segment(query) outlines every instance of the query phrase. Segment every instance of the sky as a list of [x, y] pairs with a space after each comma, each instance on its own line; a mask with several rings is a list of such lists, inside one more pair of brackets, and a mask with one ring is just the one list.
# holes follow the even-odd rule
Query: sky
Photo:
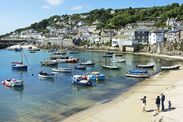
[[76, 13], [89, 12], [90, 10], [104, 8], [111, 8], [116, 9], [132, 7], [134, 8], [139, 7], [145, 7], [158, 6], [165, 5], [173, 3], [181, 3], [182, 5], [183, 1], [181, 0], [0, 0], [0, 35], [13, 31], [16, 29], [21, 28], [28, 26], [33, 23], [41, 21], [41, 20], [49, 17], [55, 15], [72, 14]]

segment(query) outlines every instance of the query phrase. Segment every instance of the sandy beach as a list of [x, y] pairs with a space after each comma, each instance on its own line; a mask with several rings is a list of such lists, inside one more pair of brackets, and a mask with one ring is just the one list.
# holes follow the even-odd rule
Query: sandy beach
[[[105, 103], [96, 105], [90, 108], [75, 114], [62, 121], [67, 122], [161, 122], [181, 122], [183, 119], [183, 104], [182, 106], [183, 100], [183, 70], [181, 69], [179, 70], [167, 72], [163, 72], [143, 81], [139, 83], [130, 89], [128, 92], [124, 93], [113, 100]], [[157, 112], [155, 102], [156, 97], [162, 93], [164, 93], [165, 97], [166, 97], [165, 102], [165, 107], [166, 111], [165, 112], [161, 112], [157, 115], [155, 116], [153, 115]], [[146, 108], [147, 112], [142, 112], [141, 100], [140, 100], [143, 96], [147, 96], [147, 104]], [[169, 99], [172, 103], [172, 107], [176, 108], [172, 110], [167, 110]]]

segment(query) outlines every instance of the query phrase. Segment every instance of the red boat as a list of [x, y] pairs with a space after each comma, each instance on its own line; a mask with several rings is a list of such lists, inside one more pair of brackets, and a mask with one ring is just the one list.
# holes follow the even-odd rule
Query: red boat
[[67, 59], [66, 58], [66, 63], [76, 63], [80, 60], [77, 58], [69, 57], [71, 58]]

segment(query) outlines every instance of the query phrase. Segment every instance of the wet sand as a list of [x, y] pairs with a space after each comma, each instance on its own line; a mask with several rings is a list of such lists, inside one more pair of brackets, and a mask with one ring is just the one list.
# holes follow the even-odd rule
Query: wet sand
[[[161, 122], [178, 122], [182, 120], [183, 120], [183, 103], [183, 70], [181, 69], [177, 70], [168, 72], [163, 72], [143, 81], [139, 83], [129, 90], [128, 92], [124, 93], [113, 100], [105, 103], [96, 105], [90, 108], [75, 114], [62, 121], [67, 122], [159, 122], [161, 119]], [[165, 112], [161, 112], [157, 115], [153, 115], [158, 112], [155, 103], [155, 99], [159, 94], [164, 93], [166, 97], [165, 102], [165, 107], [166, 111]], [[143, 96], [147, 96], [147, 102], [146, 111], [148, 112], [142, 112], [141, 100], [140, 100]], [[171, 110], [167, 110], [169, 100], [171, 100], [173, 109]]]

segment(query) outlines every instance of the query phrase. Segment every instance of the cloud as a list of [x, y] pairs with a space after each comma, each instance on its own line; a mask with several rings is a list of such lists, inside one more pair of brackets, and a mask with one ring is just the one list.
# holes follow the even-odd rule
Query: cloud
[[42, 7], [45, 9], [51, 9], [51, 7], [54, 7], [64, 3], [65, 0], [45, 0], [45, 3]]
[[75, 6], [73, 7], [72, 7], [69, 9], [75, 11], [80, 10], [84, 8], [83, 6]]
[[50, 6], [57, 6], [63, 3], [65, 1], [63, 0], [47, 0], [47, 5]]

